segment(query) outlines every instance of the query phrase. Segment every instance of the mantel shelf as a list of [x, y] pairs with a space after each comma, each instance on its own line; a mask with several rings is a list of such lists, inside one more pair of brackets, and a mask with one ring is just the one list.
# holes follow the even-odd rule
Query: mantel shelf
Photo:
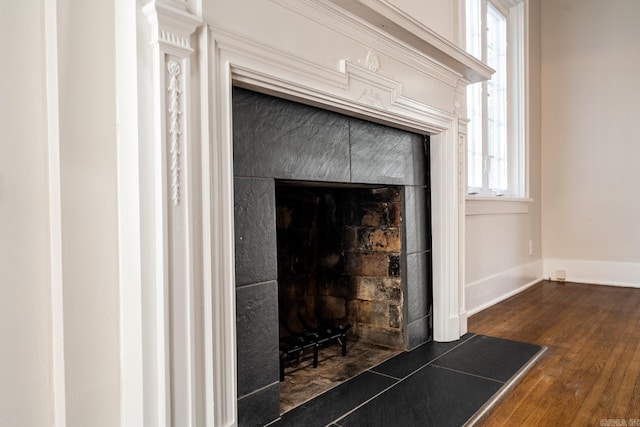
[[494, 70], [453, 43], [444, 38], [384, 0], [327, 0], [329, 1], [379, 29], [379, 30], [396, 38], [424, 54], [432, 58], [460, 74], [471, 83], [490, 79]]

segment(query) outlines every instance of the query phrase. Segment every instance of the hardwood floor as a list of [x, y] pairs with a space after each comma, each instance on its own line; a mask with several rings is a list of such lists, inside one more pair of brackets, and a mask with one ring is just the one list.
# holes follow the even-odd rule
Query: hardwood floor
[[469, 331], [477, 333], [547, 346], [548, 352], [527, 374], [519, 384], [477, 424], [483, 426], [603, 426], [640, 426], [640, 289], [613, 287], [544, 281], [517, 295], [469, 318]]

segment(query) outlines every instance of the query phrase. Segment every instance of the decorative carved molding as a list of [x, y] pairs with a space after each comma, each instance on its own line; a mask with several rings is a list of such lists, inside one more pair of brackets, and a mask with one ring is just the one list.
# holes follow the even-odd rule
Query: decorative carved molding
[[189, 37], [185, 35], [165, 29], [161, 29], [159, 36], [159, 41], [169, 44], [182, 49], [191, 50]]
[[369, 51], [364, 61], [359, 60], [356, 65], [348, 60], [342, 60], [342, 68], [348, 79], [348, 86], [355, 100], [364, 102], [371, 106], [388, 110], [396, 104], [401, 95], [402, 84], [391, 77], [384, 74], [380, 68], [380, 61], [378, 55], [373, 51]]
[[377, 72], [380, 67], [380, 61], [377, 52], [369, 50], [365, 59], [364, 63], [366, 68], [373, 72]]
[[[344, 59], [340, 61], [338, 70], [324, 68], [302, 58], [295, 58], [285, 52], [216, 28], [212, 33], [217, 49], [225, 55], [235, 55], [243, 60], [243, 65], [232, 68], [235, 81], [266, 88], [278, 92], [283, 92], [301, 99], [314, 100], [320, 98], [325, 99], [324, 104], [340, 109], [346, 109], [357, 114], [378, 114], [384, 108], [388, 121], [398, 123], [405, 127], [427, 133], [437, 133], [449, 127], [454, 117], [452, 113], [402, 95], [402, 84], [391, 77], [372, 72], [354, 61]], [[358, 100], [360, 105], [355, 103], [345, 104], [340, 98]], [[282, 81], [290, 81], [292, 87], [285, 87]], [[329, 93], [340, 93], [340, 96], [325, 96]], [[380, 101], [377, 105], [372, 105], [376, 100]], [[377, 113], [370, 113], [373, 108]]]
[[169, 115], [168, 130], [170, 141], [170, 152], [171, 158], [170, 162], [171, 178], [172, 201], [174, 206], [178, 206], [180, 202], [180, 176], [181, 168], [180, 163], [181, 149], [180, 145], [181, 133], [181, 115], [182, 117], [181, 95], [182, 91], [180, 82], [181, 68], [180, 64], [174, 60], [170, 60], [167, 64], [167, 70], [169, 74], [169, 83], [167, 89], [169, 95], [167, 111]]
[[149, 181], [139, 185], [141, 194], [151, 196], [149, 214], [144, 218], [152, 218], [157, 227], [149, 228], [155, 249], [144, 260], [144, 268], [149, 270], [150, 291], [143, 299], [142, 305], [151, 307], [155, 314], [142, 324], [140, 333], [144, 336], [156, 336], [154, 343], [145, 343], [141, 363], [156, 363], [157, 369], [142, 373], [144, 384], [154, 384], [148, 389], [155, 402], [148, 407], [154, 424], [166, 426], [176, 423], [187, 426], [214, 424], [202, 421], [205, 411], [198, 405], [214, 398], [197, 387], [205, 368], [197, 363], [195, 356], [201, 347], [194, 339], [200, 332], [198, 307], [195, 297], [201, 284], [192, 274], [199, 262], [190, 249], [199, 243], [194, 232], [196, 219], [189, 209], [191, 199], [188, 183], [191, 172], [187, 154], [192, 144], [191, 125], [196, 119], [189, 108], [192, 94], [197, 90], [198, 72], [192, 66], [196, 30], [203, 20], [186, 9], [196, 0], [139, 0], [148, 25], [142, 28], [143, 22], [135, 21], [140, 28], [137, 32], [146, 43], [138, 46], [137, 71], [145, 76], [145, 88], [138, 92], [141, 126], [145, 129], [140, 135], [152, 146], [153, 154], [144, 159], [144, 172]]
[[364, 60], [358, 60], [357, 63], [364, 68], [374, 73], [393, 79], [393, 76], [387, 74], [381, 67], [381, 62], [379, 54], [374, 50], [368, 50]]
[[389, 35], [398, 40], [402, 41], [405, 46], [409, 46], [420, 53], [437, 61], [458, 73], [463, 77], [471, 82], [488, 80], [491, 76], [493, 70], [466, 52], [454, 43], [441, 36], [399, 8], [388, 0], [308, 0], [324, 4], [331, 3], [336, 7], [347, 11], [374, 27], [376, 31], [384, 35]]
[[[429, 78], [434, 78], [441, 81], [450, 86], [454, 86], [461, 75], [444, 66], [426, 53], [400, 40], [381, 30], [376, 26], [366, 22], [349, 13], [345, 13], [345, 9], [338, 4], [341, 0], [271, 0], [271, 1], [350, 38], [358, 41], [369, 47], [376, 46], [377, 51], [384, 56], [404, 63], [411, 64]], [[349, 0], [350, 3], [356, 3], [363, 0]], [[357, 62], [365, 68], [364, 62]]]
[[382, 101], [381, 94], [372, 87], [368, 87], [370, 88], [363, 89], [360, 95], [356, 99], [359, 101], [363, 101], [367, 102], [370, 106], [377, 106], [387, 109]]
[[166, 1], [152, 1], [143, 7], [143, 11], [147, 18], [151, 26], [151, 30], [152, 44], [158, 43], [166, 51], [171, 51], [179, 56], [183, 56], [191, 54], [194, 50], [191, 46], [191, 36], [202, 21], [196, 16], [184, 10], [187, 2], [181, 1], [168, 0]]

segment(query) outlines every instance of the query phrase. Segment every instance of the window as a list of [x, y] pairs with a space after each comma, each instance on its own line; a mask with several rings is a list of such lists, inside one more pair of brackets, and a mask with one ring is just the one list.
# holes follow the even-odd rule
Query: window
[[526, 111], [525, 104], [526, 82], [526, 48], [525, 15], [527, 0], [466, 0], [466, 45], [467, 51], [493, 68], [495, 72], [490, 80], [470, 85], [467, 90], [467, 113], [469, 120], [467, 144], [467, 177], [469, 194], [490, 196], [526, 197]]

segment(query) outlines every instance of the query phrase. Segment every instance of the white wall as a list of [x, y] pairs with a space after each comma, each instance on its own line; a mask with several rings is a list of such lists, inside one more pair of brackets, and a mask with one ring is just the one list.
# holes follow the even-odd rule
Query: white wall
[[[56, 8], [45, 12], [45, 1], [28, 0], [19, 2], [2, 2], [0, 6], [0, 53], [5, 60], [0, 81], [0, 116], [3, 120], [2, 152], [4, 161], [0, 173], [0, 333], [3, 341], [0, 357], [0, 426], [50, 426], [54, 423], [54, 401], [62, 408], [55, 416], [62, 423], [66, 412], [66, 426], [112, 426], [120, 424], [120, 376], [119, 363], [115, 132], [115, 29], [113, 7], [110, 1], [90, 2], [62, 0], [47, 4]], [[56, 292], [57, 270], [61, 269], [64, 326], [53, 322], [53, 296]], [[45, 19], [58, 25], [57, 52], [46, 44]], [[64, 376], [54, 385], [54, 349], [61, 345], [59, 356], [64, 358]], [[58, 93], [58, 109], [48, 110], [48, 89]], [[49, 119], [59, 128], [59, 151], [56, 135], [48, 133]], [[59, 195], [62, 212], [61, 224], [54, 219]], [[48, 67], [56, 66], [56, 52], [59, 78], [47, 73]], [[57, 155], [59, 155], [60, 183], [56, 177]], [[47, 47], [53, 62], [46, 63]], [[57, 240], [52, 235], [61, 235], [61, 251]]]
[[52, 367], [49, 293], [50, 289], [49, 254], [47, 144], [44, 45], [44, 9], [42, 0], [25, 0], [20, 2], [8, 1], [0, 2], [0, 57], [4, 58], [0, 76], [0, 121], [2, 125], [2, 166], [0, 170], [0, 336], [2, 340], [0, 355], [0, 425], [4, 427], [49, 426], [53, 424]]
[[64, 347], [67, 426], [117, 426], [120, 421], [119, 313], [116, 155], [115, 90], [115, 11], [113, 1], [57, 0], [60, 142], [62, 225], [62, 253], [64, 312]]
[[640, 64], [640, 33], [637, 26], [640, 21], [640, 3], [636, 0], [543, 0], [542, 74], [543, 202], [543, 253], [545, 260], [545, 276], [554, 278], [557, 269], [565, 269], [568, 280], [594, 283], [640, 285], [640, 194], [637, 189], [640, 178], [640, 148], [637, 125], [640, 114], [640, 88], [635, 82]]
[[[469, 314], [473, 314], [537, 282], [542, 276], [541, 193], [540, 181], [541, 177], [540, 104], [540, 0], [530, 0], [529, 13], [529, 143], [529, 189], [531, 202], [492, 202], [467, 200], [465, 264], [466, 286], [466, 307]], [[530, 242], [533, 250], [530, 256]]]

